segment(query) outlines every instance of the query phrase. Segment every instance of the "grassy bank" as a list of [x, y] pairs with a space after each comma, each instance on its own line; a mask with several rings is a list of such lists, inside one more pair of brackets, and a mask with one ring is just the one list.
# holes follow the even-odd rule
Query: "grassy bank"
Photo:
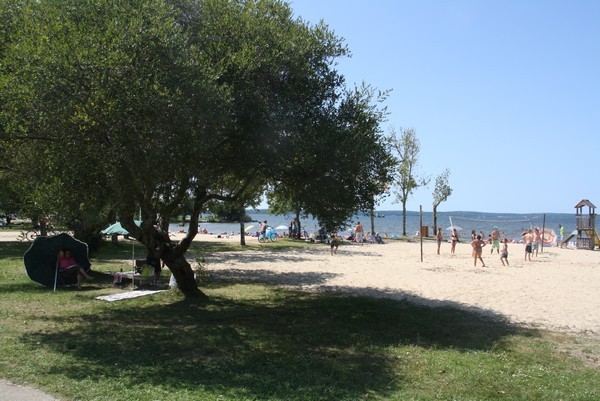
[[[324, 294], [297, 293], [270, 286], [217, 281], [202, 289], [211, 297], [207, 303], [186, 300], [176, 291], [115, 303], [96, 301], [95, 296], [116, 291], [107, 275], [96, 274], [96, 280], [83, 291], [64, 289], [54, 293], [28, 280], [20, 260], [29, 243], [0, 243], [0, 377], [22, 384], [32, 384], [61, 398], [83, 400], [413, 400], [599, 400], [600, 371], [586, 362], [586, 355], [598, 355], [598, 339], [520, 328], [498, 319], [492, 320], [474, 312], [447, 308], [428, 308], [395, 301]], [[94, 269], [115, 271], [131, 254], [131, 247], [106, 248], [94, 260]], [[191, 252], [217, 252], [233, 246], [216, 243], [199, 245]], [[266, 250], [307, 244], [283, 242], [268, 247], [251, 245]]]

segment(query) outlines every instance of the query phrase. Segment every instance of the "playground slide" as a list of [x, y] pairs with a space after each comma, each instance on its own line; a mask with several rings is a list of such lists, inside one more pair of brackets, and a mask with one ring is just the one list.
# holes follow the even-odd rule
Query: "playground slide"
[[[595, 244], [596, 246], [600, 246], [600, 237], [597, 230], [594, 230], [594, 235], [592, 235], [592, 230], [586, 230], [586, 234], [587, 233], [589, 237], [595, 236]], [[570, 240], [577, 235], [577, 231], [573, 231], [567, 238], [562, 241], [561, 246], [562, 247], [563, 245], [567, 245]]]
[[576, 231], [575, 233], [572, 233], [564, 239], [561, 243], [561, 248], [563, 245], [567, 245], [569, 241], [577, 235]]
[[588, 230], [588, 233], [587, 231], [589, 237], [595, 236], [595, 244], [596, 246], [600, 246], [600, 238], [597, 230], [594, 229], [594, 235], [592, 235], [591, 231], [593, 230]]

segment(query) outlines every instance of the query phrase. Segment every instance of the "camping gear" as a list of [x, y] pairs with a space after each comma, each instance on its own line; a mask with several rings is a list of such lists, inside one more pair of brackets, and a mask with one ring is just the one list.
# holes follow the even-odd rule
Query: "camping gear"
[[[121, 223], [117, 221], [105, 229], [101, 231], [101, 234], [106, 235], [129, 235], [129, 233], [126, 229], [122, 227]], [[132, 256], [133, 266], [135, 270], [135, 241], [132, 241]], [[141, 227], [141, 220], [134, 220], [134, 223], [139, 227]]]
[[[115, 222], [115, 223], [111, 225], [105, 229], [101, 231], [101, 234], [106, 235], [127, 235], [130, 233], [124, 228], [123, 228], [120, 222]], [[135, 224], [139, 227], [141, 226], [141, 220], [134, 220]]]
[[76, 277], [63, 277], [59, 274], [58, 257], [59, 252], [64, 249], [68, 249], [73, 257], [81, 267], [88, 271], [91, 266], [88, 256], [88, 248], [87, 244], [76, 239], [66, 233], [62, 233], [55, 236], [49, 237], [37, 237], [33, 242], [31, 246], [25, 253], [23, 259], [28, 276], [34, 281], [45, 286], [53, 287], [55, 291], [58, 284], [65, 285], [76, 284]]

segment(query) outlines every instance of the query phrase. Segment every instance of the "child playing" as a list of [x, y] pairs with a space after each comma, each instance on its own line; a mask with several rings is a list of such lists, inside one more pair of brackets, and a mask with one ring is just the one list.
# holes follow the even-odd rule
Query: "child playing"
[[[502, 242], [501, 258], [500, 259], [501, 261], [503, 266], [508, 266], [509, 264], [507, 259], [508, 255], [508, 242], [506, 238], [503, 238], [501, 242]], [[506, 265], [505, 263], [506, 261]]]
[[337, 252], [341, 239], [338, 235], [337, 232], [333, 232], [330, 241], [330, 247], [331, 255], [337, 254]]

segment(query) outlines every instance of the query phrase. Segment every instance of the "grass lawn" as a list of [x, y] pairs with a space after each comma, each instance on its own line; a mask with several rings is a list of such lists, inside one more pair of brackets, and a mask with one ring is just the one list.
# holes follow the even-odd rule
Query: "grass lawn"
[[[526, 329], [458, 309], [420, 307], [405, 302], [349, 296], [293, 292], [272, 286], [216, 281], [203, 289], [209, 296], [207, 303], [185, 299], [176, 291], [115, 303], [94, 300], [94, 296], [117, 292], [108, 276], [96, 272], [95, 281], [81, 291], [62, 289], [55, 293], [28, 280], [21, 259], [29, 244], [17, 242], [0, 242], [0, 377], [17, 383], [33, 385], [65, 400], [303, 400], [600, 400], [600, 371], [592, 356], [599, 355], [600, 343], [597, 338]], [[106, 246], [93, 260], [94, 270], [116, 271], [131, 254], [131, 248]], [[218, 244], [203, 244], [192, 252], [217, 252], [228, 248]], [[277, 247], [299, 246], [284, 242], [261, 248], [270, 253]]]

